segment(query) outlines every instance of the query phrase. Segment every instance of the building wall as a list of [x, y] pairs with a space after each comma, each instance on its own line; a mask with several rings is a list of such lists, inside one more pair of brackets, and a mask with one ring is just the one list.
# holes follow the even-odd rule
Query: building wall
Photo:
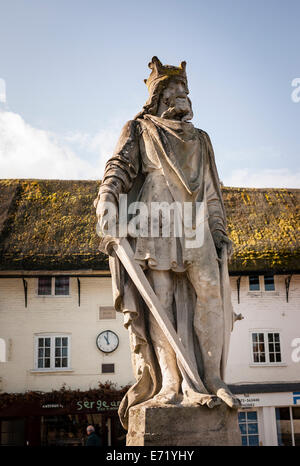
[[[70, 296], [64, 296], [42, 297], [37, 295], [37, 278], [26, 278], [28, 285], [28, 304], [26, 309], [24, 302], [24, 292], [22, 278], [0, 279], [0, 338], [4, 339], [6, 344], [6, 356], [7, 362], [0, 362], [1, 390], [7, 392], [22, 392], [26, 390], [36, 390], [49, 391], [53, 389], [60, 389], [64, 383], [70, 388], [86, 390], [90, 388], [96, 388], [99, 382], [111, 381], [120, 386], [132, 383], [133, 379], [130, 356], [128, 333], [123, 326], [123, 316], [117, 312], [116, 319], [99, 320], [99, 306], [112, 306], [111, 278], [86, 277], [80, 278], [81, 288], [81, 305], [78, 307], [77, 278], [70, 278]], [[34, 335], [44, 332], [66, 333], [71, 335], [71, 363], [72, 371], [34, 372]], [[119, 337], [119, 346], [112, 354], [103, 354], [96, 346], [96, 338], [100, 331], [108, 329], [115, 331]], [[115, 373], [101, 374], [101, 363], [115, 363]]]
[[[134, 379], [131, 364], [128, 335], [127, 331], [123, 326], [123, 316], [117, 313], [116, 320], [99, 320], [99, 306], [112, 306], [111, 278], [86, 277], [81, 279], [81, 306], [78, 307], [77, 278], [70, 278], [70, 297], [37, 297], [37, 279], [28, 277], [28, 305], [25, 309], [22, 278], [0, 279], [0, 338], [4, 338], [6, 345], [6, 362], [0, 362], [1, 391], [10, 392], [22, 392], [26, 390], [44, 390], [59, 389], [64, 383], [71, 388], [84, 390], [97, 387], [98, 382], [112, 381], [120, 386], [132, 383]], [[238, 305], [236, 283], [237, 277], [231, 277], [232, 299], [235, 312], [243, 314], [244, 319], [236, 322], [232, 334], [227, 368], [225, 380], [229, 383], [287, 382], [300, 380], [300, 362], [294, 362], [291, 357], [293, 349], [292, 342], [295, 338], [300, 338], [300, 276], [294, 275], [290, 283], [289, 302], [286, 302], [285, 276], [275, 276], [275, 291], [265, 291], [253, 292], [249, 291], [248, 277], [242, 277], [240, 285], [240, 301]], [[71, 371], [51, 372], [34, 372], [34, 335], [42, 332], [67, 333], [71, 335]], [[278, 365], [260, 366], [253, 366], [251, 359], [250, 331], [263, 329], [280, 331], [283, 363]], [[95, 342], [100, 330], [111, 329], [119, 335], [120, 345], [112, 354], [106, 355], [98, 350]], [[115, 374], [101, 374], [101, 363], [115, 363]], [[263, 277], [261, 277], [261, 290], [263, 290]]]
[[[244, 319], [235, 323], [231, 338], [227, 369], [225, 378], [228, 383], [277, 382], [300, 381], [300, 362], [292, 361], [292, 353], [294, 349], [292, 345], [293, 340], [300, 337], [300, 275], [293, 275], [290, 283], [288, 303], [286, 298], [285, 275], [275, 275], [275, 291], [264, 291], [263, 275], [260, 279], [260, 291], [249, 291], [249, 279], [246, 275], [241, 278], [240, 287], [240, 301], [238, 305], [237, 292], [237, 277], [230, 277], [232, 289], [232, 301], [235, 312], [243, 315]], [[251, 354], [251, 330], [263, 330], [261, 329], [279, 331], [280, 333], [282, 356], [282, 364], [271, 364], [267, 366], [252, 365]]]

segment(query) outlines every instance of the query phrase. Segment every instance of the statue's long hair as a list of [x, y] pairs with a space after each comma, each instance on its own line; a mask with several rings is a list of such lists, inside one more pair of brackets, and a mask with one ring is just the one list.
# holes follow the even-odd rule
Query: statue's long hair
[[142, 111], [137, 114], [134, 118], [134, 119], [141, 118], [146, 114], [156, 115], [158, 110], [159, 103], [161, 94], [165, 88], [166, 88], [169, 81], [168, 79], [158, 82], [149, 98], [146, 103], [143, 107]]

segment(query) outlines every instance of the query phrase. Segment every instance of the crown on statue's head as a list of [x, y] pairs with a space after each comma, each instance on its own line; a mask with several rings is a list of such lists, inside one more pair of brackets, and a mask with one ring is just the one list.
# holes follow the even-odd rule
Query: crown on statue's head
[[148, 88], [150, 95], [153, 87], [156, 87], [156, 84], [162, 81], [175, 77], [181, 78], [187, 85], [186, 67], [186, 63], [184, 60], [178, 67], [169, 65], [163, 65], [158, 58], [154, 56], [148, 66], [152, 70], [151, 72], [149, 78], [144, 80]]

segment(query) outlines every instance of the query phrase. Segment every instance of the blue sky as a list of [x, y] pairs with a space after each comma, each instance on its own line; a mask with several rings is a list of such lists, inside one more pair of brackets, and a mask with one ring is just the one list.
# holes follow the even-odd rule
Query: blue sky
[[215, 150], [220, 177], [226, 185], [268, 187], [300, 187], [300, 137], [299, 133], [300, 103], [292, 100], [292, 81], [300, 76], [300, 0], [185, 0], [122, 1], [82, 0], [0, 0], [0, 77], [6, 85], [6, 98], [0, 104], [0, 177], [81, 178], [101, 178], [104, 164], [116, 144], [122, 125], [139, 111], [147, 99], [147, 89], [143, 81], [149, 74], [148, 63], [154, 54], [164, 63], [177, 65], [186, 59], [190, 91], [194, 113], [193, 123], [210, 134]]

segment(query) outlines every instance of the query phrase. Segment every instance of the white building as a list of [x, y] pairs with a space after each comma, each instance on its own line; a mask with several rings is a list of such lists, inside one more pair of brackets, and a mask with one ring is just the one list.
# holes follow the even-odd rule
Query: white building
[[[232, 293], [232, 299], [235, 312], [241, 312], [244, 317], [241, 321], [236, 322], [232, 335], [226, 375], [226, 381], [230, 384], [233, 391], [239, 394], [243, 405], [251, 414], [240, 414], [241, 421], [251, 419], [251, 425], [241, 427], [243, 433], [249, 430], [249, 434], [243, 437], [244, 443], [267, 445], [300, 445], [300, 275], [296, 274], [289, 279], [290, 275], [274, 275], [274, 289], [269, 290], [271, 281], [269, 275], [266, 288], [263, 274], [258, 277], [260, 290], [250, 290], [249, 276], [242, 276], [240, 280], [239, 304], [237, 296], [237, 277], [231, 277]], [[287, 301], [287, 282], [290, 281]]]
[[[80, 444], [84, 428], [90, 422], [97, 426], [105, 444], [124, 444], [124, 433], [118, 421], [117, 408], [122, 395], [121, 387], [132, 383], [133, 379], [127, 331], [123, 327], [122, 315], [116, 314], [112, 307], [111, 282], [106, 258], [98, 252], [93, 202], [98, 186], [94, 181], [2, 180], [0, 186], [0, 400], [1, 444]], [[278, 445], [300, 444], [300, 311], [299, 247], [296, 235], [296, 205], [300, 190], [268, 190], [223, 188], [230, 235], [235, 244], [235, 252], [230, 264], [232, 299], [235, 312], [245, 318], [236, 322], [232, 335], [226, 378], [233, 391], [240, 395], [243, 405], [239, 417], [244, 444]], [[116, 384], [116, 388], [102, 388], [107, 380]]]

